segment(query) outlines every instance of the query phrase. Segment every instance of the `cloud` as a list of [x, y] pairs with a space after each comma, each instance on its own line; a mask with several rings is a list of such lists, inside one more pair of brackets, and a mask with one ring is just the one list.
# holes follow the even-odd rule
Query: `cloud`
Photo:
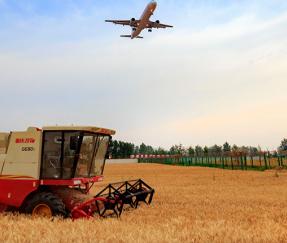
[[[61, 124], [91, 124], [114, 128], [118, 131], [118, 138], [138, 143], [142, 142], [167, 147], [179, 141], [186, 145], [222, 143], [226, 140], [232, 143], [259, 145], [275, 148], [286, 131], [287, 114], [280, 112], [283, 103], [287, 102], [285, 92], [287, 88], [286, 79], [286, 47], [287, 35], [285, 30], [287, 19], [285, 12], [266, 18], [262, 18], [255, 14], [247, 13], [220, 23], [210, 23], [203, 28], [183, 27], [178, 26], [173, 30], [160, 30], [149, 35], [145, 33], [146, 39], [133, 41], [118, 38], [119, 34], [130, 30], [102, 24], [92, 28], [97, 19], [79, 12], [75, 15], [68, 15], [61, 19], [39, 16], [33, 18], [6, 36], [7, 44], [2, 40], [2, 47], [0, 51], [0, 82], [2, 93], [0, 100], [0, 112], [7, 115], [5, 120], [1, 122], [1, 129], [13, 129], [32, 125]], [[17, 36], [19, 41], [14, 43], [12, 36]], [[24, 28], [25, 32], [18, 32], [19, 28]]]

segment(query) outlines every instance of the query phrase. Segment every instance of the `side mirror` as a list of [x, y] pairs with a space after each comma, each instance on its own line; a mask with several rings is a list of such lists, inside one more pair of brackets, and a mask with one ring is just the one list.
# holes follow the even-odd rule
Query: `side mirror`
[[70, 139], [70, 150], [76, 151], [78, 147], [79, 137], [77, 136], [71, 136]]

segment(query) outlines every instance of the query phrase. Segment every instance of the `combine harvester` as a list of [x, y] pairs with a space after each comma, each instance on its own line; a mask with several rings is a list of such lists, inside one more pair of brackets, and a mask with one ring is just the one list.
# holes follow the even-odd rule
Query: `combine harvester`
[[112, 130], [94, 127], [57, 127], [45, 127], [41, 129], [31, 127], [22, 132], [0, 133], [0, 212], [11, 210], [30, 214], [48, 217], [58, 216], [69, 217], [73, 219], [84, 218], [91, 218], [97, 215], [103, 217], [114, 215], [119, 217], [124, 209], [124, 205], [128, 205], [133, 208], [137, 208], [139, 202], [151, 203], [155, 191], [141, 179], [110, 184], [95, 196], [91, 196], [89, 192], [95, 182], [103, 181], [103, 172], [111, 136], [116, 132]]

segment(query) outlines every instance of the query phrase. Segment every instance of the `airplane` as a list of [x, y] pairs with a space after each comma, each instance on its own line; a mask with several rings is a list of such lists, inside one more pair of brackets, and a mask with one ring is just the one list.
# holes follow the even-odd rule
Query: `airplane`
[[159, 20], [154, 21], [156, 22], [150, 21], [150, 18], [153, 14], [157, 6], [157, 4], [155, 1], [151, 1], [146, 7], [140, 19], [136, 20], [135, 18], [131, 18], [130, 20], [105, 20], [105, 22], [110, 22], [116, 24], [125, 26], [126, 25], [132, 27], [132, 31], [131, 35], [121, 35], [121, 37], [125, 37], [133, 39], [138, 38], [142, 39], [143, 37], [140, 36], [140, 34], [143, 30], [147, 28], [149, 32], [152, 32], [152, 28], [171, 28], [174, 26], [163, 24], [161, 24]]

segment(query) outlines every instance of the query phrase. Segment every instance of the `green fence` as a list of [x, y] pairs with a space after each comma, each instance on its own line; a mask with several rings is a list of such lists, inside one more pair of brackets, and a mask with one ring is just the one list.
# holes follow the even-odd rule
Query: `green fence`
[[140, 158], [138, 163], [155, 163], [171, 165], [188, 166], [192, 166], [213, 167], [227, 169], [255, 170], [263, 170], [275, 168], [279, 167], [283, 167], [287, 168], [287, 158], [285, 155], [271, 156], [266, 153], [255, 156], [244, 155], [238, 156], [197, 156], [187, 157], [187, 156], [167, 158]]

